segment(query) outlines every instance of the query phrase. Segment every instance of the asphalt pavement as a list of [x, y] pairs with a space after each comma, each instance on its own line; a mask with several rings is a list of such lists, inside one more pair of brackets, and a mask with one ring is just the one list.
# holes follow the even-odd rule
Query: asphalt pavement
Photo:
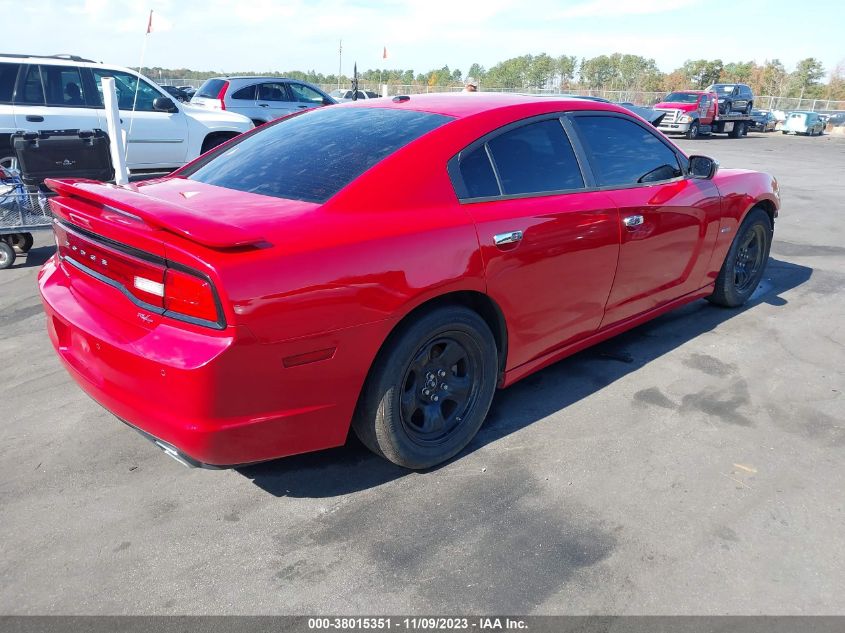
[[236, 470], [189, 470], [177, 464], [84, 395], [61, 367], [48, 340], [35, 282], [38, 266], [52, 254], [51, 236], [39, 233], [33, 251], [0, 276], [0, 614], [406, 614], [845, 614], [845, 370], [845, 137], [788, 137], [775, 134], [678, 142], [686, 151], [714, 156], [724, 166], [765, 170], [780, 179], [783, 205], [765, 278], [751, 302], [741, 310], [719, 309], [701, 300], [540, 372], [497, 395], [489, 419], [472, 445], [449, 464], [426, 473], [409, 473], [371, 455], [353, 438], [345, 447]]

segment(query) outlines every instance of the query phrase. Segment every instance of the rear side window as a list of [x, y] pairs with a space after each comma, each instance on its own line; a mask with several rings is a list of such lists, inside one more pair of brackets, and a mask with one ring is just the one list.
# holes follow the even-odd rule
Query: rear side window
[[218, 95], [226, 82], [222, 79], [209, 79], [204, 83], [197, 92], [196, 96], [207, 98], [217, 98]]
[[83, 84], [79, 69], [75, 67], [42, 65], [41, 70], [47, 105], [56, 106], [85, 107], [86, 103], [83, 91]]
[[11, 103], [17, 76], [20, 65], [9, 63], [0, 63], [0, 103], [6, 104]]
[[484, 144], [461, 159], [460, 164], [460, 172], [469, 198], [476, 198], [496, 196], [501, 195], [498, 184]]
[[573, 116], [572, 120], [588, 154], [595, 178], [598, 186], [625, 186], [665, 181], [682, 175], [676, 154], [655, 135], [643, 127], [627, 119], [611, 116]]
[[255, 90], [256, 86], [252, 85], [240, 89], [234, 92], [231, 96], [232, 99], [241, 100], [255, 100]]
[[257, 99], [260, 101], [266, 101], [287, 102], [291, 100], [288, 95], [287, 86], [283, 83], [276, 82], [272, 83], [263, 83], [258, 86], [258, 95]]
[[31, 65], [25, 68], [23, 79], [15, 98], [15, 102], [21, 104], [44, 105], [45, 101], [40, 67], [36, 65]]
[[414, 140], [450, 121], [452, 117], [422, 112], [376, 108], [318, 108], [265, 127], [248, 135], [223, 151], [180, 173], [192, 180], [235, 190], [270, 196], [314, 202], [324, 202], [372, 166]]
[[538, 193], [583, 188], [584, 184], [574, 152], [558, 119], [549, 119], [520, 127], [504, 133], [488, 142], [505, 195]]

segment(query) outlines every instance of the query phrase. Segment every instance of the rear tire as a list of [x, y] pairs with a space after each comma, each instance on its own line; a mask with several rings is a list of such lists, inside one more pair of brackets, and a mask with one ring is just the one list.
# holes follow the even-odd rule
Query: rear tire
[[11, 241], [15, 251], [19, 253], [25, 254], [33, 247], [34, 239], [31, 233], [19, 233], [11, 236]]
[[716, 280], [713, 293], [706, 299], [712, 303], [725, 307], [737, 307], [743, 305], [757, 288], [764, 272], [769, 255], [773, 234], [773, 227], [768, 214], [759, 207], [755, 207], [748, 214], [740, 226], [723, 263], [721, 270]]
[[477, 313], [462, 307], [442, 307], [414, 319], [390, 338], [375, 362], [360, 397], [353, 424], [356, 435], [369, 449], [396, 464], [411, 469], [426, 469], [446, 461], [462, 450], [477, 433], [487, 414], [495, 391], [498, 372], [498, 360], [495, 340], [487, 324]]
[[15, 251], [11, 245], [4, 240], [0, 241], [0, 270], [8, 269], [14, 264], [16, 257]]

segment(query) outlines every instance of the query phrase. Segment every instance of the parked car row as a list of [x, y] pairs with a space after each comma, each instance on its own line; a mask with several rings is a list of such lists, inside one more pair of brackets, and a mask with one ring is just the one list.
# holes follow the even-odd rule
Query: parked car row
[[337, 103], [338, 101], [318, 87], [306, 82], [276, 77], [250, 77], [219, 77], [208, 79], [197, 91], [191, 100], [191, 104], [208, 110], [226, 110], [246, 116], [257, 126], [298, 111]]
[[107, 129], [101, 79], [110, 77], [114, 79], [123, 129], [127, 132], [127, 166], [132, 171], [158, 171], [178, 168], [219, 144], [254, 127], [250, 119], [233, 112], [211, 111], [178, 101], [155, 83], [128, 68], [111, 66], [74, 56], [0, 55], [0, 165], [12, 169], [17, 167], [10, 140], [14, 131], [26, 131]]

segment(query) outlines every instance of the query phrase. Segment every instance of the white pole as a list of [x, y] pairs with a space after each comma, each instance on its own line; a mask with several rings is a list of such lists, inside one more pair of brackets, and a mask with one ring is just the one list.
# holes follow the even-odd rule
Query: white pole
[[110, 77], [102, 77], [101, 82], [103, 93], [107, 129], [110, 140], [110, 148], [113, 165], [115, 172], [115, 184], [123, 185], [128, 183], [128, 173], [124, 149], [125, 145], [123, 131], [120, 125], [120, 116], [114, 78]]

